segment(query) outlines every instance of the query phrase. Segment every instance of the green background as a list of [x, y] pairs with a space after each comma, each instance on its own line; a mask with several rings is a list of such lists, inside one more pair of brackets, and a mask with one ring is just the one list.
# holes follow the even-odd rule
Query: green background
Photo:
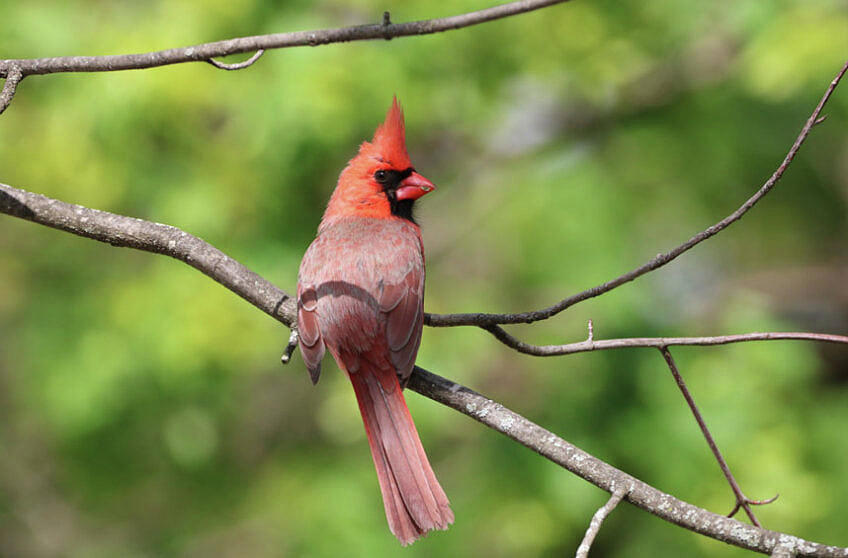
[[[0, 181], [67, 201], [177, 226], [205, 239], [289, 292], [338, 173], [383, 117], [394, 93], [405, 106], [410, 154], [418, 170], [440, 187], [418, 205], [428, 258], [427, 311], [520, 311], [541, 307], [629, 270], [721, 219], [748, 198], [776, 168], [848, 52], [848, 10], [841, 0], [698, 2], [583, 0], [441, 35], [271, 51], [249, 70], [229, 73], [198, 63], [140, 71], [29, 77], [0, 121]], [[349, 384], [329, 361], [319, 387], [313, 389], [299, 356], [285, 369], [278, 362], [289, 330], [181, 262], [87, 240], [0, 215], [0, 556], [570, 556], [606, 494], [466, 417], [410, 392], [408, 401], [435, 470], [454, 506], [456, 525], [402, 550], [388, 531], [367, 444]], [[843, 84], [785, 178], [745, 219], [667, 267], [544, 323], [510, 329], [530, 342], [559, 343], [585, 339], [587, 319], [594, 319], [596, 338], [720, 334], [773, 330], [848, 331], [848, 84]], [[546, 359], [518, 355], [475, 328], [426, 329], [417, 363], [486, 394], [597, 456], [666, 492], [721, 514], [731, 510], [733, 498], [657, 350], [637, 349]], [[776, 504], [755, 510], [767, 528], [846, 547], [844, 503], [848, 498], [848, 348], [796, 341], [672, 351], [743, 489], [754, 499], [781, 493]], [[5, 58], [142, 52], [240, 36], [376, 22], [387, 8], [398, 23], [488, 7], [488, 2], [273, 2], [13, 2], [4, 7], [0, 55]], [[670, 525], [623, 504], [600, 532], [592, 556], [741, 556], [744, 552]]]

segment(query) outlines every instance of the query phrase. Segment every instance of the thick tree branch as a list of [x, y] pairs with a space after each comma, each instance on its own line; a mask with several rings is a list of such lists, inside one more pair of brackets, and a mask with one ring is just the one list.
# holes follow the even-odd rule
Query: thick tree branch
[[819, 115], [848, 68], [847, 60], [830, 84], [810, 117], [809, 117], [783, 161], [761, 188], [735, 211], [717, 223], [692, 237], [684, 243], [665, 253], [660, 254], [641, 266], [611, 280], [566, 298], [551, 306], [540, 310], [510, 314], [469, 313], [457, 314], [426, 314], [425, 324], [434, 327], [465, 326], [471, 325], [483, 327], [494, 333], [491, 327], [501, 324], [531, 323], [549, 318], [578, 303], [610, 291], [647, 273], [665, 265], [695, 246], [717, 234], [740, 219], [774, 187], [791, 163], [812, 129], [819, 121]]
[[296, 305], [294, 300], [286, 293], [208, 243], [175, 227], [88, 208], [60, 201], [0, 183], [0, 212], [120, 247], [128, 247], [169, 256], [184, 262], [197, 269], [273, 317], [290, 326], [296, 322]]
[[[800, 556], [833, 557], [848, 557], [848, 549], [823, 545], [785, 534], [760, 529], [688, 504], [654, 488], [590, 455], [514, 412], [468, 388], [417, 367], [408, 384], [410, 389], [461, 412], [498, 431], [610, 493], [623, 486], [632, 487], [625, 500], [661, 518], [698, 533], [744, 548], [768, 554], [780, 544]], [[287, 326], [295, 324], [295, 303], [288, 294], [204, 241], [174, 227], [87, 208], [0, 184], [0, 212], [103, 242], [167, 255], [188, 263]]]
[[467, 27], [536, 10], [569, 0], [521, 0], [473, 12], [448, 17], [394, 24], [386, 16], [381, 23], [341, 28], [283, 33], [243, 37], [147, 53], [103, 56], [82, 56], [27, 59], [10, 59], [0, 60], [0, 77], [5, 77], [16, 67], [21, 71], [23, 76], [64, 72], [99, 72], [149, 68], [181, 63], [203, 61], [239, 53], [303, 46], [315, 46], [334, 43], [392, 38], [430, 34]]
[[624, 496], [624, 500], [667, 521], [712, 538], [760, 553], [771, 554], [778, 545], [790, 548], [795, 556], [848, 557], [848, 548], [822, 545], [789, 535], [763, 529], [699, 508], [660, 491], [596, 458], [529, 420], [476, 392], [446, 379], [416, 367], [408, 385], [409, 388], [429, 398], [446, 405], [498, 431], [611, 494], [621, 487], [627, 487], [630, 491]]

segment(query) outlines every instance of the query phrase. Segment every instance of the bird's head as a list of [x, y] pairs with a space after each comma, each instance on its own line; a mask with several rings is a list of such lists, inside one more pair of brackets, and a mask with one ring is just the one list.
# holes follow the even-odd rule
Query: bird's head
[[412, 210], [414, 201], [435, 189], [433, 184], [414, 170], [406, 149], [403, 113], [395, 97], [385, 119], [377, 129], [371, 142], [362, 142], [358, 153], [341, 173], [338, 183], [324, 215], [324, 222], [333, 217], [352, 216], [387, 218], [395, 217], [413, 221]]

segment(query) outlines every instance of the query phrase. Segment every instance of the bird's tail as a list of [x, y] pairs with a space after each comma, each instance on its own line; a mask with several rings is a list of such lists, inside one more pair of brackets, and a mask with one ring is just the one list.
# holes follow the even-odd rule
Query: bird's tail
[[397, 376], [393, 370], [373, 371], [364, 363], [358, 372], [348, 374], [354, 388], [364, 423], [383, 498], [386, 515], [390, 529], [403, 545], [408, 545], [432, 530], [437, 529], [444, 530], [455, 520], [447, 497], [436, 479], [422, 446], [417, 431], [405, 402]]

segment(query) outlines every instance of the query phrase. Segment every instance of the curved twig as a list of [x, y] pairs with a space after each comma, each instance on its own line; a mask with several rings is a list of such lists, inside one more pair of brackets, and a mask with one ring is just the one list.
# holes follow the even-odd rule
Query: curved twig
[[808, 119], [781, 164], [759, 190], [731, 214], [668, 252], [659, 254], [645, 264], [611, 280], [566, 298], [551, 306], [540, 310], [510, 314], [472, 313], [452, 314], [425, 314], [425, 324], [434, 327], [467, 326], [478, 326], [488, 329], [499, 324], [531, 323], [549, 318], [578, 303], [610, 291], [647, 273], [665, 265], [695, 246], [717, 234], [740, 219], [773, 188], [783, 175], [812, 129], [819, 121], [819, 115], [848, 68], [847, 60], [828, 87], [812, 114]]
[[732, 510], [727, 515], [727, 517], [734, 517], [745, 504], [753, 506], [761, 506], [773, 503], [780, 497], [779, 493], [774, 496], [766, 499], [758, 500], [752, 500], [743, 494], [740, 500], [737, 496], [737, 501]]
[[[689, 530], [744, 548], [763, 553], [771, 553], [779, 544], [791, 549], [799, 556], [848, 557], [848, 548], [828, 546], [780, 533], [761, 529], [689, 504], [664, 493], [592, 456], [514, 412], [468, 388], [416, 367], [408, 385], [410, 389], [461, 412], [498, 431], [610, 493], [622, 486], [634, 487], [624, 499], [642, 509]], [[171, 256], [196, 268], [274, 318], [291, 328], [296, 322], [296, 307], [290, 295], [204, 241], [174, 227], [87, 208], [0, 184], [0, 212], [113, 245], [128, 247]]]
[[242, 62], [229, 64], [218, 61], [213, 58], [211, 58], [205, 61], [219, 69], [231, 71], [243, 69], [252, 65], [264, 54], [265, 50], [263, 49], [259, 49], [248, 59]]
[[381, 39], [430, 34], [467, 27], [536, 10], [569, 0], [521, 0], [473, 12], [448, 17], [402, 23], [383, 22], [374, 24], [340, 28], [251, 36], [147, 53], [100, 56], [87, 56], [0, 60], [0, 77], [4, 77], [15, 66], [19, 67], [24, 76], [65, 72], [99, 72], [149, 68], [181, 63], [203, 61], [239, 53], [303, 46], [315, 46], [333, 43]]

